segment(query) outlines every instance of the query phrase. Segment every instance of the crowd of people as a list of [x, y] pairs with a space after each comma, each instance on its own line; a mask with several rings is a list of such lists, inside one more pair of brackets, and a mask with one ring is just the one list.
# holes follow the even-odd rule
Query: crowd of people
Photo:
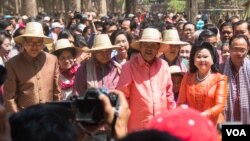
[[[67, 18], [63, 19], [46, 16], [29, 17], [25, 16], [19, 17], [12, 16], [4, 17], [0, 20], [0, 51], [1, 79], [0, 95], [1, 99], [0, 116], [0, 139], [16, 141], [24, 140], [29, 141], [56, 140], [60, 141], [93, 140], [106, 140], [112, 137], [123, 141], [140, 139], [145, 140], [193, 141], [204, 140], [214, 141], [221, 140], [221, 134], [216, 127], [227, 122], [233, 122], [243, 124], [250, 124], [250, 67], [249, 52], [250, 24], [236, 16], [226, 19], [220, 26], [202, 20], [198, 15], [196, 24], [191, 22], [181, 15], [162, 15], [146, 14], [137, 15], [129, 14], [127, 18], [106, 17], [97, 18], [94, 12], [80, 13], [69, 13]], [[74, 96], [84, 97], [89, 88], [104, 88], [117, 95], [120, 103], [119, 107], [114, 107], [106, 96], [102, 95], [98, 98], [103, 104], [105, 123], [89, 127], [83, 127], [73, 119], [65, 108], [53, 106], [46, 102], [64, 102], [71, 101]]]

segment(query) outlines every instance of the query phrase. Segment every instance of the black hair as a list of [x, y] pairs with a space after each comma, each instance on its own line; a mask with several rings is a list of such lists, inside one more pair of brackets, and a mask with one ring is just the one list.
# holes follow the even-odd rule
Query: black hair
[[219, 29], [221, 32], [223, 28], [223, 27], [228, 26], [232, 28], [233, 28], [233, 24], [230, 22], [225, 22], [222, 24], [221, 25]]
[[7, 31], [4, 30], [0, 31], [0, 48], [3, 43], [4, 39], [8, 38], [9, 39], [11, 40], [11, 36]]
[[195, 24], [191, 23], [192, 22], [188, 22], [184, 24], [183, 27], [183, 31], [187, 25], [193, 25], [195, 30], [196, 28]]
[[224, 46], [229, 46], [229, 40], [227, 40], [223, 42], [221, 46], [221, 49], [222, 51]]
[[215, 36], [216, 38], [216, 34], [214, 32], [208, 29], [204, 29], [206, 30], [203, 30], [200, 34], [198, 38], [198, 42], [201, 42], [199, 43], [204, 42], [205, 42], [207, 38], [212, 37], [214, 37]]
[[72, 56], [74, 57], [72, 58], [76, 58], [77, 52], [75, 48], [67, 48], [59, 50], [58, 50], [53, 53], [55, 55], [59, 58], [59, 57], [62, 53], [63, 51], [67, 51], [71, 52]]
[[213, 24], [205, 24], [205, 27], [204, 25], [203, 29], [207, 29], [213, 32], [214, 32], [214, 33], [217, 37], [218, 33], [218, 28]]
[[211, 67], [211, 71], [214, 73], [219, 72], [219, 56], [217, 51], [215, 47], [213, 47], [213, 45], [207, 42], [200, 42], [202, 43], [198, 43], [193, 46], [191, 50], [190, 57], [190, 61], [189, 66], [191, 74], [192, 73], [194, 73], [198, 71], [198, 69], [195, 65], [194, 63], [195, 59], [195, 54], [199, 51], [203, 49], [207, 49], [210, 53], [213, 61], [213, 65]]
[[241, 20], [239, 21], [234, 23], [233, 25], [233, 29], [237, 28], [235, 27], [241, 25], [245, 23], [247, 24], [248, 31], [250, 31], [250, 25], [247, 21]]
[[69, 30], [62, 30], [58, 35], [58, 40], [61, 39], [67, 39], [72, 36], [73, 38], [73, 36]]
[[23, 110], [10, 116], [9, 121], [10, 121], [12, 141], [76, 141], [77, 139], [77, 132], [73, 124], [73, 118], [72, 113], [68, 111], [66, 107], [47, 104], [37, 104], [39, 105], [34, 105]]
[[230, 48], [234, 39], [244, 39], [246, 42], [249, 48], [250, 46], [249, 40], [247, 36], [243, 34], [236, 34], [238, 35], [234, 35], [229, 41], [229, 46]]
[[135, 30], [137, 27], [138, 26], [136, 22], [135, 21], [131, 21], [130, 24], [130, 28], [131, 30]]
[[166, 132], [153, 129], [146, 129], [148, 130], [144, 130], [128, 134], [127, 136], [117, 141], [182, 141], [179, 138]]
[[117, 30], [115, 31], [111, 34], [110, 39], [112, 44], [115, 44], [115, 40], [118, 35], [123, 34], [125, 35], [129, 43], [130, 43], [131, 39], [132, 40], [124, 30]]
[[21, 35], [21, 30], [25, 30], [25, 27], [20, 27], [14, 32], [13, 37], [14, 38]]

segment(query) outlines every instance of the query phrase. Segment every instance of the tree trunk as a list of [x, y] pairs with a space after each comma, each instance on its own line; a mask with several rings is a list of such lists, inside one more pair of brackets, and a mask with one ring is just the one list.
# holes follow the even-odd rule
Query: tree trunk
[[81, 0], [71, 0], [70, 8], [72, 11], [76, 11], [80, 12], [81, 10]]
[[38, 12], [37, 11], [37, 5], [36, 0], [23, 0], [23, 10], [25, 11], [23, 11], [25, 15], [29, 16], [30, 18], [32, 16], [33, 17], [37, 16]]
[[204, 0], [204, 9], [209, 9], [210, 5], [210, 0]]
[[99, 17], [106, 16], [107, 14], [107, 7], [106, 0], [99, 0], [99, 8], [98, 13]]
[[92, 11], [92, 0], [88, 0], [87, 5], [87, 9], [88, 13], [90, 11]]
[[187, 14], [189, 19], [188, 20], [193, 23], [195, 23], [195, 18], [198, 13], [197, 10], [197, 0], [187, 0], [186, 7], [186, 12]]
[[18, 2], [20, 1], [16, 0], [15, 1], [15, 11], [18, 15], [19, 13], [19, 3]]

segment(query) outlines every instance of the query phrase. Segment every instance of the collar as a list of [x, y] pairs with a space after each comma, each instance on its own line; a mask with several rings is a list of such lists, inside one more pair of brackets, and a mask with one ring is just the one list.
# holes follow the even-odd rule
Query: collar
[[138, 61], [140, 66], [145, 66], [143, 65], [149, 66], [153, 65], [156, 61], [156, 57], [155, 56], [154, 60], [152, 64], [147, 63], [143, 58], [141, 54], [140, 53], [137, 55]]
[[[238, 73], [238, 72], [235, 67], [235, 66], [231, 60], [231, 58], [229, 59], [230, 65], [232, 72], [237, 73]], [[241, 67], [242, 67], [245, 61], [245, 59], [244, 59], [241, 65]]]
[[41, 51], [37, 56], [36, 58], [35, 56], [35, 58], [29, 55], [26, 51], [25, 49], [22, 53], [23, 53], [23, 55], [27, 61], [31, 63], [35, 61], [37, 61], [42, 62], [46, 57], [44, 56], [46, 56], [44, 51]]
[[102, 64], [94, 58], [95, 63], [97, 68], [106, 67], [104, 68], [112, 69], [112, 68], [114, 65], [111, 59], [105, 64]]

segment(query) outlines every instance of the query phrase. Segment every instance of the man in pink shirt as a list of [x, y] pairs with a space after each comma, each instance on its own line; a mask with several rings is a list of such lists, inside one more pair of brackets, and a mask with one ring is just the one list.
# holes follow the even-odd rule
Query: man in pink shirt
[[142, 36], [140, 40], [131, 44], [132, 47], [140, 51], [140, 53], [135, 57], [122, 66], [122, 69], [119, 81], [117, 87], [119, 90], [123, 91], [128, 101], [131, 114], [128, 124], [128, 131], [130, 132], [145, 129], [150, 120], [158, 114], [164, 111], [174, 109], [176, 106], [172, 90], [172, 83], [169, 69], [168, 65], [165, 61], [161, 59], [156, 57], [157, 54], [160, 47], [161, 40], [160, 39], [161, 35], [159, 31], [155, 29], [151, 28], [146, 28], [143, 32]]

